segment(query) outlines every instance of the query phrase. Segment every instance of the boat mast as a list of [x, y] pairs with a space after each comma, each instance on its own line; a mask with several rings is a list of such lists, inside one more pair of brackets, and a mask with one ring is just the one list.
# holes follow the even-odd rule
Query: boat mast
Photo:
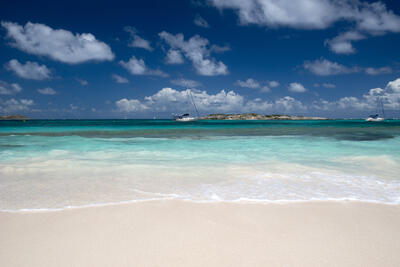
[[378, 115], [380, 112], [383, 118], [385, 117], [383, 102], [381, 97], [378, 97], [377, 100], [377, 109]]
[[188, 89], [188, 93], [190, 97], [192, 103], [196, 111], [197, 117], [200, 117], [199, 114], [197, 107], [194, 101], [194, 98], [193, 97], [190, 89]]

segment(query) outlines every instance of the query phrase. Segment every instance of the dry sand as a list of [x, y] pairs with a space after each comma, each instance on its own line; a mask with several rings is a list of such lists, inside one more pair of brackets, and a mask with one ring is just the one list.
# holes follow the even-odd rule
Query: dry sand
[[323, 202], [288, 204], [195, 203], [182, 201], [155, 201], [149, 202], [68, 210], [56, 212], [22, 213], [0, 213], [0, 266], [178, 266], [247, 266], [251, 267], [260, 266], [400, 266], [400, 206], [394, 206], [352, 202]]

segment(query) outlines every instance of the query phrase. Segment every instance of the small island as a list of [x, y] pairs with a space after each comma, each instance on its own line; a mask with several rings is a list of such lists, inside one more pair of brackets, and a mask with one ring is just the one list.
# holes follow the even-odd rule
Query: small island
[[0, 120], [27, 120], [30, 119], [26, 117], [21, 115], [6, 115], [4, 116], [0, 116]]
[[321, 117], [314, 117], [300, 116], [282, 115], [278, 114], [264, 115], [253, 113], [245, 113], [241, 114], [212, 114], [202, 117], [198, 118], [201, 120], [328, 120], [327, 118]]

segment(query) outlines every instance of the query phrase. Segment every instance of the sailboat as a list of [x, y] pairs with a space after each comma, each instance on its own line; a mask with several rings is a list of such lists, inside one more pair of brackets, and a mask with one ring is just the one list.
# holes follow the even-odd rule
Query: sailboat
[[188, 113], [183, 114], [179, 115], [174, 115], [173, 117], [175, 121], [180, 122], [188, 122], [197, 121], [199, 116], [199, 113], [195, 103], [190, 89], [187, 89], [189, 101], [191, 102], [194, 107], [196, 111], [197, 117], [194, 117], [192, 116]]
[[382, 113], [383, 117], [380, 117], [379, 114], [380, 113], [372, 115], [368, 116], [368, 118], [364, 119], [368, 122], [379, 122], [384, 120], [384, 109], [383, 104], [381, 99], [378, 99], [378, 110], [379, 112], [379, 108], [381, 111], [381, 115]]

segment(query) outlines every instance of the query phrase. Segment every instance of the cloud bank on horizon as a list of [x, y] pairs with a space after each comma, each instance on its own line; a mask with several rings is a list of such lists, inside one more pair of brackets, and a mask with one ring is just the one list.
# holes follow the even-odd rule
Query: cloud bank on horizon
[[[127, 113], [134, 112], [168, 112], [173, 111], [186, 112], [190, 105], [188, 98], [189, 91], [190, 91], [199, 110], [206, 111], [210, 111], [215, 113], [222, 112], [248, 112], [275, 113], [278, 111], [282, 111], [286, 113], [295, 112], [320, 111], [336, 109], [345, 110], [351, 108], [361, 110], [374, 111], [377, 105], [376, 100], [378, 96], [388, 108], [396, 109], [400, 109], [400, 78], [390, 82], [383, 88], [374, 88], [369, 90], [359, 98], [353, 96], [341, 98], [335, 101], [329, 101], [321, 99], [312, 103], [312, 105], [308, 105], [292, 97], [287, 96], [271, 101], [258, 98], [248, 100], [243, 96], [233, 91], [222, 90], [215, 94], [209, 94], [205, 91], [187, 89], [181, 91], [171, 88], [164, 88], [160, 90], [155, 94], [150, 96], [145, 96], [142, 100], [138, 99], [130, 99], [124, 98], [115, 102], [118, 111]], [[289, 86], [289, 91], [301, 93], [308, 90], [298, 83], [291, 83]], [[326, 83], [325, 87], [332, 87]]]
[[[79, 116], [117, 116], [126, 115], [144, 117], [156, 114], [167, 114], [186, 111], [188, 90], [192, 91], [199, 109], [205, 112], [239, 112], [313, 114], [324, 113], [333, 116], [337, 113], [361, 114], [374, 111], [378, 100], [396, 115], [396, 110], [400, 110], [400, 80], [398, 76], [400, 60], [396, 47], [400, 46], [400, 6], [392, 2], [392, 9], [383, 1], [321, 0], [205, 0], [202, 5], [190, 5], [184, 11], [192, 15], [185, 25], [165, 24], [155, 18], [149, 26], [147, 20], [133, 17], [110, 20], [109, 30], [98, 27], [81, 27], [89, 30], [76, 31], [82, 24], [73, 24], [72, 28], [56, 26], [57, 17], [50, 21], [34, 22], [8, 18], [0, 22], [4, 37], [1, 48], [4, 52], [1, 57], [4, 72], [0, 72], [0, 113], [20, 112], [40, 116], [53, 111], [59, 117], [73, 113]], [[380, 40], [388, 49], [380, 53], [376, 44]], [[307, 45], [321, 48], [307, 50]], [[363, 88], [353, 89], [354, 84], [359, 84]], [[379, 57], [371, 52], [379, 52]], [[306, 51], [303, 56], [299, 51]]]

